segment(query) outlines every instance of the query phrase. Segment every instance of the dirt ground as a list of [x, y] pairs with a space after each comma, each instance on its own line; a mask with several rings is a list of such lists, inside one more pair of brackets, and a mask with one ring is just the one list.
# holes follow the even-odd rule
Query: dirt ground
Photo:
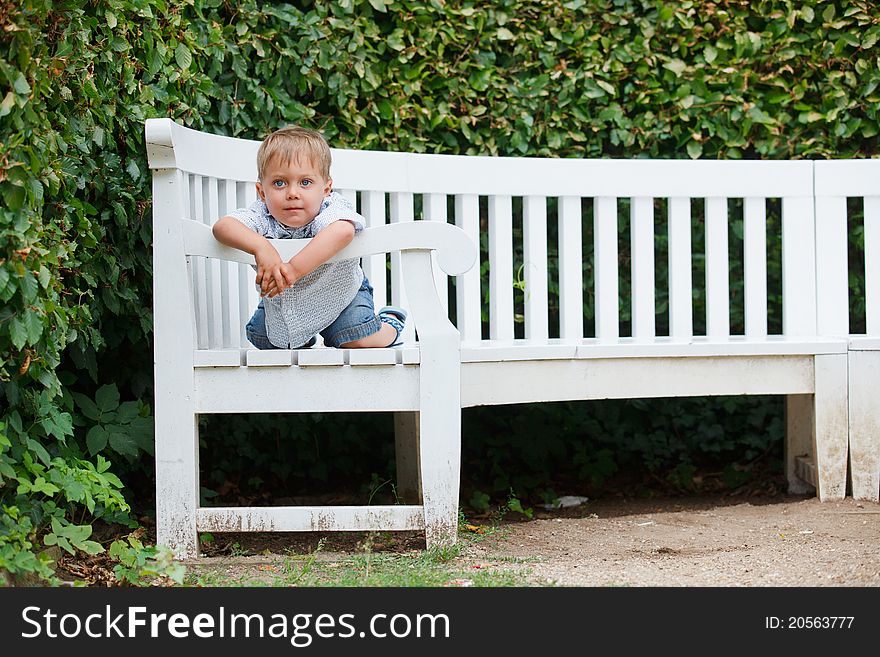
[[[845, 500], [821, 503], [816, 498], [781, 495], [766, 497], [735, 497], [718, 495], [686, 498], [612, 499], [589, 501], [577, 507], [552, 511], [538, 510], [530, 520], [505, 519], [498, 529], [476, 540], [463, 539], [463, 548], [452, 564], [463, 569], [516, 570], [524, 575], [528, 584], [536, 586], [721, 587], [855, 586], [880, 587], [880, 504]], [[214, 555], [197, 559], [199, 571], [219, 566], [234, 579], [265, 569], [277, 554], [293, 551], [308, 555], [321, 536], [306, 534], [270, 535], [225, 535], [225, 543], [216, 546]], [[326, 535], [319, 559], [332, 561], [359, 549], [358, 535]], [[370, 550], [399, 552], [424, 549], [423, 534], [398, 534], [386, 544], [372, 543]], [[258, 556], [244, 556], [221, 549], [225, 544]]]
[[497, 546], [482, 543], [470, 546], [465, 557], [480, 559], [495, 554], [536, 559], [528, 564], [534, 584], [569, 586], [720, 586], [731, 587], [784, 586], [880, 586], [880, 504], [845, 500], [821, 503], [816, 498], [781, 496], [770, 499], [753, 497], [746, 501], [731, 497], [615, 500], [600, 501], [509, 526]]

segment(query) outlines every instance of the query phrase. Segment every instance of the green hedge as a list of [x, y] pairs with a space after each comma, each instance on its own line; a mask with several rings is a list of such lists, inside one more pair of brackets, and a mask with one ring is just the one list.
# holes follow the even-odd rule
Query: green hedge
[[[132, 524], [129, 502], [149, 510], [151, 434], [150, 194], [143, 140], [143, 120], [166, 115], [198, 129], [255, 139], [283, 123], [303, 123], [322, 129], [334, 146], [432, 152], [573, 157], [658, 157], [751, 158], [863, 157], [877, 154], [880, 21], [871, 3], [862, 1], [660, 2], [643, 0], [365, 1], [287, 4], [180, 0], [93, 0], [0, 2], [0, 421], [0, 570], [49, 572], [47, 559], [36, 556], [44, 543], [95, 551], [101, 547], [88, 538], [93, 518]], [[466, 412], [466, 480], [482, 491], [534, 490], [574, 457], [579, 465], [572, 477], [596, 481], [628, 463], [649, 468], [685, 466], [722, 445], [724, 458], [765, 450], [780, 437], [778, 401], [754, 400], [725, 415], [725, 402], [562, 405], [511, 411], [503, 424], [496, 413]], [[214, 488], [246, 470], [236, 454], [243, 441], [259, 452], [248, 487], [259, 488], [258, 471], [272, 472], [281, 483], [348, 472], [385, 479], [390, 455], [375, 446], [390, 436], [390, 422], [328, 418], [233, 420], [229, 434], [205, 431], [213, 449], [203, 479]], [[530, 430], [537, 418], [565, 429], [566, 438], [537, 448]], [[255, 446], [287, 442], [281, 461]], [[686, 431], [688, 439], [670, 443], [668, 431]], [[726, 416], [726, 425], [696, 420]]]

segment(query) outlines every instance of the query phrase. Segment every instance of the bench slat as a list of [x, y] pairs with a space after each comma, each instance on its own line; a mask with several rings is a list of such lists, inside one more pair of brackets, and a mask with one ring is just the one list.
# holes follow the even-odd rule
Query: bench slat
[[193, 354], [193, 359], [194, 367], [238, 367], [243, 365], [245, 361], [243, 351], [238, 349], [231, 349], [227, 350], [195, 350]]
[[[386, 254], [377, 254], [362, 258], [362, 267], [373, 288], [374, 300], [377, 309], [387, 305], [387, 288], [386, 279], [387, 265]], [[362, 206], [361, 213], [365, 218], [367, 227], [381, 226], [386, 223], [386, 201], [384, 192], [368, 191], [362, 193]]]
[[[463, 339], [478, 339], [482, 338], [481, 313], [481, 299], [480, 264], [478, 260], [474, 267], [457, 279], [457, 286], [456, 323], [461, 333]], [[472, 194], [455, 196], [455, 223], [475, 244], [480, 245], [479, 196]]]
[[493, 196], [489, 198], [488, 241], [490, 269], [489, 274], [490, 293], [489, 298], [489, 315], [490, 329], [489, 334], [491, 339], [514, 339], [513, 268], [513, 237], [512, 198], [508, 196]]
[[[425, 194], [423, 197], [423, 214], [425, 220], [447, 223], [447, 196], [444, 194]], [[434, 279], [437, 290], [443, 308], [448, 316], [449, 305], [448, 282], [448, 275], [438, 266], [436, 253], [432, 253], [432, 262]]]
[[548, 297], [547, 244], [547, 198], [542, 196], [528, 196], [523, 199], [523, 213], [524, 268], [523, 273], [525, 284], [525, 339], [544, 339], [548, 337]]
[[632, 337], [642, 340], [651, 340], [655, 335], [655, 277], [654, 254], [654, 216], [653, 197], [638, 197], [631, 200], [631, 267], [632, 289], [631, 309], [632, 315]]
[[767, 314], [767, 243], [766, 200], [762, 198], [750, 198], [745, 198], [743, 210], [744, 270], [745, 334], [750, 337], [759, 338], [768, 334]]
[[[208, 258], [205, 264], [206, 272], [207, 325], [208, 343], [210, 348], [221, 348], [225, 346], [223, 327], [224, 304], [225, 300], [222, 293], [222, 262]], [[209, 226], [219, 218], [218, 192], [216, 179], [206, 177], [202, 177], [200, 181], [202, 190], [200, 211], [197, 218], [199, 222]]]
[[266, 350], [250, 349], [246, 351], [246, 357], [245, 362], [248, 367], [289, 367], [294, 364], [293, 353], [291, 350], [283, 349], [270, 349]]
[[727, 337], [730, 333], [729, 249], [728, 230], [728, 214], [727, 199], [720, 197], [706, 198], [705, 205], [706, 298], [706, 334], [713, 338]]
[[693, 335], [693, 301], [691, 215], [690, 198], [673, 197], [668, 200], [668, 283], [670, 335], [677, 340], [688, 341]]
[[782, 202], [782, 232], [783, 238], [782, 261], [783, 273], [782, 277], [783, 289], [783, 334], [791, 336], [809, 336], [816, 335], [817, 322], [816, 317], [815, 225], [813, 197], [783, 197]]
[[866, 311], [866, 329], [868, 335], [880, 336], [880, 196], [865, 196], [864, 201], [864, 232], [865, 254], [865, 289]]
[[619, 335], [618, 237], [617, 199], [613, 197], [596, 197], [594, 201], [594, 249], [595, 321], [596, 337], [602, 340], [615, 341]]
[[583, 275], [582, 210], [580, 197], [567, 196], [559, 199], [559, 225], [558, 229], [559, 277], [560, 338], [575, 340], [582, 338], [584, 321], [583, 296]]
[[[207, 349], [210, 345], [208, 330], [209, 318], [207, 280], [207, 264], [204, 258], [191, 258], [191, 267], [193, 282], [194, 309], [196, 321], [196, 340], [198, 348]], [[187, 177], [187, 185], [190, 216], [193, 220], [201, 223], [203, 200], [203, 189], [200, 177], [192, 175]]]
[[849, 331], [849, 314], [848, 238], [846, 197], [821, 197], [816, 199], [816, 212], [819, 219], [816, 226], [816, 239], [821, 246], [816, 262], [818, 317], [818, 332], [823, 335], [846, 335]]
[[345, 364], [344, 350], [338, 349], [322, 348], [324, 349], [309, 349], [297, 350], [296, 362], [301, 367], [320, 366], [341, 366]]
[[[400, 252], [391, 252], [391, 303], [402, 308], [409, 308], [403, 282], [405, 273], [402, 268]], [[396, 193], [391, 195], [390, 212], [391, 223], [414, 222], [414, 199], [412, 193]], [[415, 334], [412, 321], [407, 321], [401, 338], [405, 341], [411, 341], [415, 339]], [[377, 306], [377, 311], [382, 306]]]
[[353, 349], [347, 350], [347, 357], [349, 365], [354, 366], [372, 366], [381, 365], [385, 366], [397, 364], [398, 353], [396, 349], [380, 348], [370, 348], [368, 349]]

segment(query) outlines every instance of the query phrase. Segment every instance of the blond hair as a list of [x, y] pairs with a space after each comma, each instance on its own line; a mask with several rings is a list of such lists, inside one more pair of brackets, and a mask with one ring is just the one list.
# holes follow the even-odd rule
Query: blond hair
[[330, 179], [329, 173], [331, 162], [331, 155], [329, 146], [323, 136], [315, 130], [298, 126], [289, 126], [275, 131], [266, 137], [260, 145], [257, 156], [258, 179], [262, 181], [266, 169], [273, 160], [280, 158], [282, 163], [286, 165], [293, 161], [304, 159], [317, 168], [321, 176], [326, 180]]

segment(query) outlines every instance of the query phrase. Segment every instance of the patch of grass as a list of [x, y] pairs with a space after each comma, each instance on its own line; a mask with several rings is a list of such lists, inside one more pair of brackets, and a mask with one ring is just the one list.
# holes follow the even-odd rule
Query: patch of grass
[[449, 586], [507, 587], [528, 585], [529, 569], [501, 567], [500, 562], [520, 566], [528, 561], [512, 558], [494, 557], [490, 559], [468, 560], [465, 556], [468, 547], [497, 533], [492, 527], [480, 532], [462, 531], [457, 545], [402, 552], [375, 551], [375, 547], [389, 545], [389, 537], [384, 534], [368, 534], [356, 552], [347, 554], [323, 553], [324, 541], [319, 542], [317, 548], [308, 554], [265, 555], [253, 563], [229, 563], [218, 557], [216, 564], [193, 564], [183, 585], [208, 587], [265, 586], [291, 586], [308, 587], [331, 586], [360, 587], [437, 587]]

